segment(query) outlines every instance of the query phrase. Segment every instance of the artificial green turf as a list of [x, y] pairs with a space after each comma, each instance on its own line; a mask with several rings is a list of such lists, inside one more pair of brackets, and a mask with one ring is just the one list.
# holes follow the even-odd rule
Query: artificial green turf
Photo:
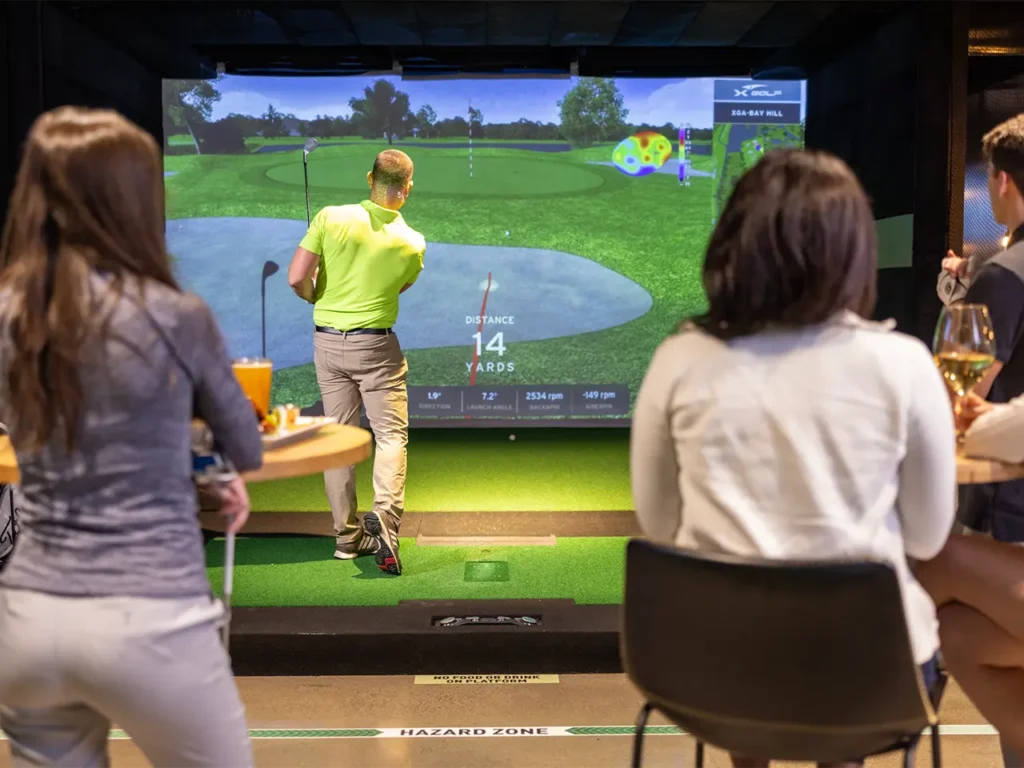
[[[414, 512], [459, 511], [616, 511], [633, 509], [629, 479], [629, 432], [621, 428], [587, 428], [567, 429], [529, 428], [515, 430], [516, 441], [509, 441], [510, 430], [467, 430], [457, 429], [413, 430], [410, 435], [406, 509]], [[253, 511], [328, 511], [321, 474], [249, 486]], [[357, 466], [357, 490], [360, 508], [366, 511], [372, 502], [372, 460]]]
[[[606, 330], [555, 339], [509, 344], [502, 361], [515, 363], [514, 373], [478, 373], [478, 384], [628, 384], [634, 397], [654, 349], [681, 318], [701, 310], [705, 302], [699, 275], [704, 247], [710, 232], [712, 179], [697, 177], [684, 189], [673, 175], [657, 174], [631, 179], [612, 167], [587, 164], [593, 160], [610, 159], [610, 146], [554, 153], [504, 148], [480, 148], [473, 151], [474, 177], [469, 179], [467, 150], [403, 146], [416, 163], [415, 189], [402, 214], [432, 242], [546, 248], [586, 257], [637, 282], [653, 296], [650, 312], [635, 320]], [[301, 219], [305, 216], [299, 151], [234, 156], [167, 156], [164, 167], [178, 174], [166, 180], [168, 218], [215, 216], [244, 216]], [[365, 172], [385, 142], [353, 141], [341, 146], [323, 146], [309, 162], [312, 208], [358, 201], [365, 195]], [[466, 364], [472, 359], [474, 343], [469, 332], [464, 346], [408, 351], [410, 385], [463, 385], [469, 382]], [[309, 405], [320, 399], [312, 364], [275, 371], [274, 401]], [[599, 313], [602, 307], [583, 307], [573, 311]]]
[[[403, 575], [397, 578], [379, 572], [371, 558], [340, 562], [332, 559], [334, 540], [327, 538], [240, 538], [237, 542], [233, 605], [237, 607], [371, 606], [394, 605], [403, 600], [522, 599], [572, 599], [581, 604], [621, 604], [624, 580], [625, 538], [561, 538], [555, 546], [476, 547], [418, 546], [413, 538], [401, 540]], [[467, 562], [507, 562], [508, 581], [466, 581], [465, 574]], [[206, 545], [211, 584], [219, 590], [223, 580], [223, 540], [215, 540]]]

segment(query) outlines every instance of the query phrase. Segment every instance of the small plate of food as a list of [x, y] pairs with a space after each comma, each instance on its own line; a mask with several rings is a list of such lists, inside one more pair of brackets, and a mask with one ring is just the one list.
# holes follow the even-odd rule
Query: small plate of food
[[321, 428], [328, 424], [335, 423], [335, 420], [325, 417], [302, 417], [297, 406], [289, 405], [275, 407], [261, 420], [260, 427], [263, 435], [262, 440], [264, 448], [268, 450], [279, 448], [296, 443], [309, 438], [318, 433]]

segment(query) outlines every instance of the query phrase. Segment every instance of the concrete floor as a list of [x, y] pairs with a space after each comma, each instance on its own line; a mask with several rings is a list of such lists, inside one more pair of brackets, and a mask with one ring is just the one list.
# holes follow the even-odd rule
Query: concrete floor
[[[621, 675], [567, 675], [554, 684], [494, 685], [417, 685], [412, 677], [353, 677], [245, 678], [238, 681], [248, 709], [250, 729], [387, 729], [603, 726], [630, 726], [641, 700]], [[492, 737], [355, 737], [329, 733], [313, 739], [304, 734], [286, 733], [253, 739], [257, 765], [308, 768], [371, 766], [385, 768], [530, 767], [628, 767], [632, 737], [625, 735], [588, 735]], [[943, 739], [944, 765], [948, 768], [998, 768], [1002, 766], [997, 739], [994, 735], [949, 735]], [[693, 759], [692, 740], [681, 735], [661, 735], [648, 738], [644, 766], [690, 766]], [[955, 684], [950, 683], [941, 716], [945, 725], [986, 725]], [[148, 764], [129, 740], [113, 741], [111, 750], [114, 768]], [[727, 768], [730, 764], [724, 754], [711, 750], [706, 765]], [[871, 760], [869, 767], [898, 766], [899, 756]], [[930, 765], [929, 749], [923, 744], [916, 764]], [[6, 750], [1, 750], [0, 768], [11, 765]]]

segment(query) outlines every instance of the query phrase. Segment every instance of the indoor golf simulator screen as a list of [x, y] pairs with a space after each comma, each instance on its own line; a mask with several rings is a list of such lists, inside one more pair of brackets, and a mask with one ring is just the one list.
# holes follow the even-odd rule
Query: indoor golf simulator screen
[[[274, 401], [308, 407], [320, 400], [313, 363], [312, 308], [293, 295], [286, 280], [287, 265], [306, 228], [305, 178], [308, 173], [310, 210], [358, 202], [369, 195], [365, 176], [378, 152], [390, 146], [405, 150], [415, 162], [414, 189], [401, 214], [428, 240], [424, 272], [403, 296], [396, 331], [409, 360], [410, 416], [414, 419], [457, 419], [467, 424], [510, 419], [561, 421], [626, 418], [653, 351], [680, 320], [705, 308], [700, 272], [706, 239], [737, 178], [768, 150], [803, 145], [804, 83], [724, 79], [481, 78], [413, 79], [397, 77], [225, 77], [210, 81], [164, 80], [167, 238], [180, 280], [211, 304], [234, 356], [267, 355], [275, 365]], [[303, 151], [309, 138], [318, 140], [314, 152]]]

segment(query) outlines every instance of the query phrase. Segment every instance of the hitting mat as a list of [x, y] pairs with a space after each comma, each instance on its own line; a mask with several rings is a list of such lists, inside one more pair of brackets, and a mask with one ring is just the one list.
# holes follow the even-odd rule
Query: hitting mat
[[[612, 537], [558, 538], [553, 545], [525, 546], [424, 546], [409, 538], [400, 541], [404, 575], [394, 578], [378, 571], [371, 556], [352, 561], [333, 561], [333, 539], [321, 537], [240, 537], [237, 542], [233, 605], [237, 607], [383, 606], [409, 600], [514, 599], [572, 599], [581, 604], [614, 604], [622, 603], [626, 538]], [[206, 546], [210, 582], [218, 591], [223, 581], [224, 541], [216, 538]]]

